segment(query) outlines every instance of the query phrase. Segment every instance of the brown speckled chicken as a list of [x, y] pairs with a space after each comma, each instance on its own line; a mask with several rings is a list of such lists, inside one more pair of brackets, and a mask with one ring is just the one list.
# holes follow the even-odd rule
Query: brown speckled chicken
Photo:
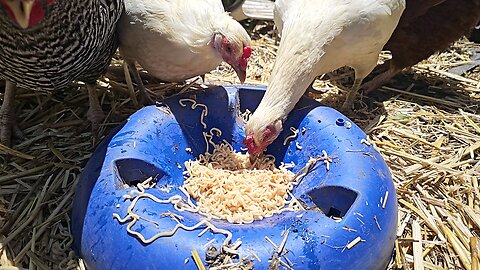
[[367, 93], [378, 88], [387, 82], [405, 68], [410, 67], [429, 57], [436, 52], [446, 49], [451, 43], [468, 34], [480, 19], [480, 0], [407, 0], [406, 8], [401, 18], [397, 27], [383, 49], [390, 50], [393, 58], [377, 68], [383, 72], [362, 86], [363, 91]]
[[90, 108], [87, 115], [92, 124], [92, 128], [96, 128], [104, 116], [96, 95], [95, 83], [98, 77], [105, 72], [118, 45], [118, 38], [116, 32], [116, 25], [123, 9], [123, 1], [117, 0], [0, 0], [0, 79], [7, 80], [3, 102], [0, 112], [0, 141], [4, 144], [10, 144], [11, 130], [15, 122], [14, 111], [14, 99], [16, 87], [21, 87], [31, 91], [40, 90], [47, 91], [64, 89], [74, 80], [81, 80], [87, 84]]

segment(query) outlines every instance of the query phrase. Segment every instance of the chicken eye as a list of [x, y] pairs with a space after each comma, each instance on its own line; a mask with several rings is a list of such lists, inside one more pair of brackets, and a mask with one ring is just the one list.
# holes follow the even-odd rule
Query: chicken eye
[[232, 48], [229, 44], [226, 48], [227, 53], [230, 54], [232, 53]]

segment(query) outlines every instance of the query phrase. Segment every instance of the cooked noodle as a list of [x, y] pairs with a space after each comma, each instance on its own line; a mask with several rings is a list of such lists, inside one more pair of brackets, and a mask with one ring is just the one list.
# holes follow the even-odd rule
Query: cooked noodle
[[240, 113], [240, 116], [241, 118], [244, 123], [244, 124], [248, 123], [248, 122], [250, 118], [253, 113], [248, 109], [244, 110], [246, 111]]
[[298, 200], [288, 200], [290, 192], [294, 187], [291, 183], [295, 175], [283, 166], [275, 169], [274, 158], [270, 156], [262, 156], [255, 162], [255, 166], [251, 165], [247, 155], [235, 152], [229, 144], [224, 143], [215, 145], [213, 153], [208, 153], [199, 156], [198, 160], [185, 162], [187, 177], [183, 187], [196, 201], [200, 212], [207, 213], [215, 218], [224, 219], [233, 223], [248, 223], [265, 218], [284, 211], [294, 211], [299, 209]]
[[149, 238], [147, 238], [139, 232], [132, 229], [138, 220], [143, 220], [158, 225], [158, 223], [145, 218], [134, 212], [134, 209], [138, 201], [143, 198], [152, 200], [154, 202], [164, 204], [172, 204], [177, 211], [181, 212], [186, 211], [195, 213], [199, 212], [199, 208], [191, 202], [190, 197], [186, 191], [181, 188], [180, 189], [187, 197], [186, 204], [181, 195], [174, 195], [165, 200], [162, 200], [149, 193], [145, 193], [146, 189], [151, 188], [150, 184], [154, 178], [150, 178], [141, 183], [137, 184], [137, 190], [131, 190], [124, 198], [131, 201], [131, 203], [127, 209], [127, 215], [122, 218], [118, 213], [113, 213], [113, 217], [118, 220], [119, 223], [128, 223], [127, 228], [128, 233], [135, 236], [145, 244], [149, 244], [161, 237], [169, 237], [174, 235], [179, 228], [188, 231], [192, 231], [205, 226], [204, 234], [207, 230], [211, 230], [212, 232], [226, 235], [226, 238], [223, 243], [222, 247], [228, 249], [229, 252], [234, 253], [236, 252], [236, 248], [229, 247], [229, 244], [232, 238], [232, 234], [230, 231], [218, 228], [211, 223], [210, 224], [209, 217], [203, 218], [197, 223], [192, 226], [187, 226], [181, 222], [181, 216], [175, 214], [170, 212], [161, 215], [162, 217], [169, 216], [177, 223], [170, 231], [162, 231]]
[[201, 113], [200, 120], [200, 122], [204, 128], [205, 129], [207, 128], [207, 124], [204, 122], [204, 118], [208, 115], [208, 108], [205, 104], [197, 103], [196, 100], [188, 98], [184, 98], [179, 100], [179, 104], [183, 107], [185, 107], [187, 106], [185, 102], [187, 102], [187, 101], [192, 103], [191, 108], [193, 110], [194, 110], [198, 107], [202, 107], [203, 109]]
[[299, 131], [294, 127], [290, 127], [290, 131], [294, 133], [293, 134], [286, 137], [283, 143], [283, 145], [288, 145], [286, 144], [290, 141], [288, 140], [293, 140], [297, 138]]

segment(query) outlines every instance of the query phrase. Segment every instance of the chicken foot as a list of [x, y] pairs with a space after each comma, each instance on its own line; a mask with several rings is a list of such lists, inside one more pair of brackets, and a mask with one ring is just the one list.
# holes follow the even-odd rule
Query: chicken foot
[[89, 99], [89, 109], [87, 113], [87, 118], [91, 121], [92, 125], [92, 131], [93, 133], [97, 133], [101, 124], [105, 118], [105, 115], [101, 107], [97, 96], [96, 89], [96, 85], [94, 84], [87, 84], [88, 93]]
[[381, 87], [389, 81], [402, 70], [396, 68], [387, 62], [385, 63], [378, 68], [381, 70], [383, 65], [387, 65], [388, 67], [381, 73], [376, 76], [371, 80], [365, 83], [361, 88], [361, 92], [367, 94]]
[[14, 126], [15, 122], [14, 108], [13, 104], [16, 90], [16, 85], [8, 80], [6, 82], [4, 98], [3, 103], [0, 109], [0, 141], [3, 145], [10, 146], [13, 126]]
[[354, 83], [352, 87], [348, 93], [346, 99], [341, 108], [341, 110], [348, 113], [352, 111], [352, 108], [353, 104], [363, 80], [363, 78], [355, 78]]
[[[126, 61], [127, 63], [128, 69], [133, 76], [136, 84], [139, 89], [140, 99], [140, 103], [143, 105], [151, 105], [156, 103], [148, 93], [146, 88], [145, 87], [141, 78], [140, 74], [139, 74], [134, 61]], [[135, 91], [131, 94], [135, 95]]]

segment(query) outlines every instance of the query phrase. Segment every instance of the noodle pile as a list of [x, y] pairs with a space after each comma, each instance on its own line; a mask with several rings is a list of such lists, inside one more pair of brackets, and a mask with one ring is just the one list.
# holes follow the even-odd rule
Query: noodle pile
[[198, 160], [185, 162], [187, 178], [183, 186], [186, 190], [197, 202], [200, 211], [215, 218], [224, 219], [232, 223], [250, 223], [255, 220], [259, 220], [287, 210], [296, 211], [295, 204], [296, 200], [287, 200], [293, 187], [294, 174], [282, 166], [275, 168], [273, 156], [259, 156], [253, 167], [249, 160], [248, 155], [235, 152], [229, 144], [217, 144], [212, 154], [208, 153], [199, 156]]

